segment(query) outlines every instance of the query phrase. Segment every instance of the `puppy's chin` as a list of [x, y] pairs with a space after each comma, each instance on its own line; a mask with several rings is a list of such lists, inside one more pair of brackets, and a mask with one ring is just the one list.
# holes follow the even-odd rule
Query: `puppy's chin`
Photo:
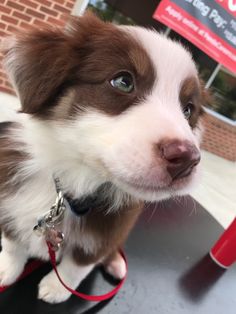
[[154, 202], [170, 198], [176, 196], [181, 196], [189, 194], [192, 190], [197, 184], [199, 180], [200, 173], [199, 169], [195, 169], [192, 174], [186, 177], [176, 180], [161, 187], [155, 186], [156, 185], [151, 186], [147, 186], [121, 181], [123, 180], [116, 180], [115, 184], [121, 189], [127, 193], [140, 200], [145, 201]]

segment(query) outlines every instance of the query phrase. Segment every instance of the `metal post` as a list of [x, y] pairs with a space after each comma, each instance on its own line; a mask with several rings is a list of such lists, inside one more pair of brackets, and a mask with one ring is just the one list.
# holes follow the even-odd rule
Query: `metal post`
[[221, 67], [221, 64], [218, 63], [211, 75], [206, 83], [205, 88], [208, 89], [210, 87], [219, 71], [220, 71]]
[[167, 27], [164, 33], [165, 36], [168, 37], [171, 31], [172, 30], [168, 27]]
[[76, 0], [76, 3], [75, 1], [74, 7], [72, 11], [72, 15], [74, 15], [78, 16], [83, 14], [86, 9], [87, 5], [88, 7], [89, 0]]

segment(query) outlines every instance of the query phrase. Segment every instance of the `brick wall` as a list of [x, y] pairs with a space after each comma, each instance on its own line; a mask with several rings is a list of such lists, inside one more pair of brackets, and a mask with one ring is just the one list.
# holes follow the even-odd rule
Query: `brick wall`
[[202, 145], [204, 149], [219, 156], [234, 162], [236, 161], [236, 125], [232, 125], [220, 119], [209, 113], [205, 113], [204, 120], [203, 118], [204, 128], [203, 145]]
[[[22, 29], [23, 32], [25, 28], [33, 27], [41, 27], [49, 24], [62, 26], [65, 22], [67, 15], [71, 13], [75, 0], [0, 0], [0, 40], [5, 36], [10, 35], [16, 30]], [[14, 95], [14, 92], [11, 85], [8, 81], [7, 77], [0, 65], [0, 91], [9, 93]], [[2, 56], [0, 53], [0, 63], [1, 65], [2, 60]]]

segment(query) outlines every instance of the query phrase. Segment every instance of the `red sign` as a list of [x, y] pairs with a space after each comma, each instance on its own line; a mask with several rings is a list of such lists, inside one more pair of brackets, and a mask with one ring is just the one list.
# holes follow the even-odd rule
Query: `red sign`
[[236, 0], [162, 0], [156, 10], [153, 17], [177, 32], [182, 36], [186, 38], [203, 51], [218, 62], [236, 74]]

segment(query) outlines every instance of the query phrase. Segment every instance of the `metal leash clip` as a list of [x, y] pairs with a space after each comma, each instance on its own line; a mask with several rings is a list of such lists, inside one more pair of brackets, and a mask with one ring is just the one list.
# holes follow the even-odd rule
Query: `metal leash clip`
[[38, 222], [36, 226], [34, 226], [33, 230], [37, 235], [38, 236], [44, 236], [46, 241], [50, 243], [53, 250], [56, 251], [59, 249], [63, 242], [64, 238], [64, 234], [60, 231], [57, 229], [62, 222], [64, 217], [64, 213], [66, 208], [64, 203], [64, 199], [63, 195], [61, 191], [58, 191], [57, 197], [55, 202], [52, 206], [50, 210], [41, 217], [38, 220]]

